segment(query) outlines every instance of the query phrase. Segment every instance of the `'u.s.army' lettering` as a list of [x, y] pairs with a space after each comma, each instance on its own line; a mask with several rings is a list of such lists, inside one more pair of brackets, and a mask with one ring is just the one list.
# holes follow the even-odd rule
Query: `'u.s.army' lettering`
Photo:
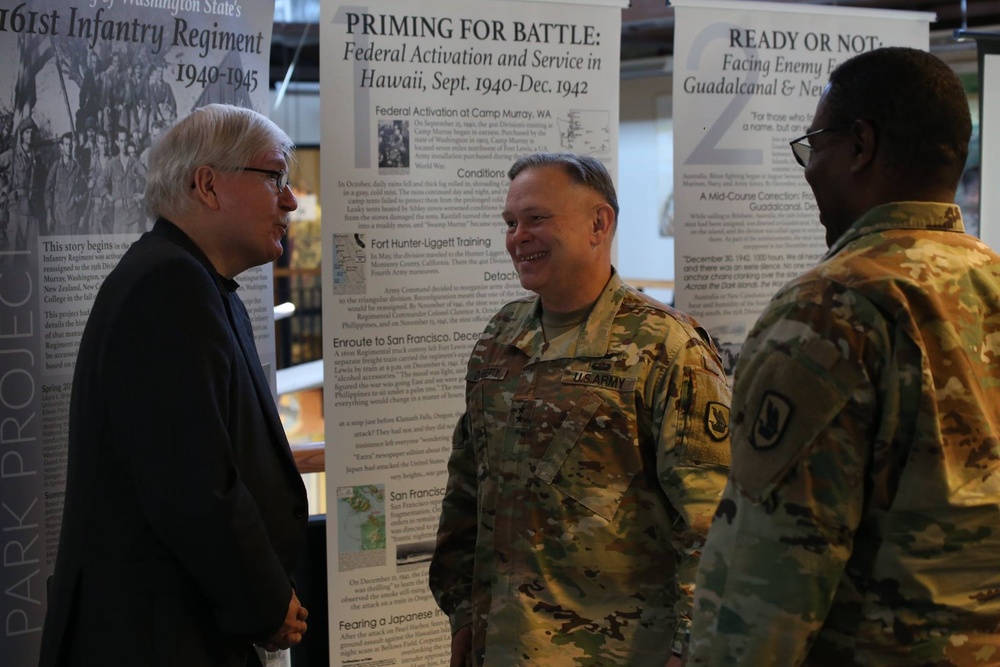
[[600, 373], [573, 371], [564, 375], [563, 380], [563, 384], [575, 384], [595, 386], [599, 386], [625, 392], [634, 391], [636, 383], [636, 377], [622, 377], [607, 373]]

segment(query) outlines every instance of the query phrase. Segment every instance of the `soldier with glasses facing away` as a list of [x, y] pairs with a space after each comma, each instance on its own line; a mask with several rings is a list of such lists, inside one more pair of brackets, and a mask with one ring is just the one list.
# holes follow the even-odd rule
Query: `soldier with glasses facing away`
[[848, 59], [830, 75], [808, 134], [792, 142], [793, 153], [814, 193], [829, 249], [818, 265], [780, 289], [747, 337], [736, 371], [732, 415], [732, 464], [727, 488], [715, 515], [698, 573], [688, 665], [997, 665], [1000, 656], [1000, 256], [965, 230], [954, 196], [966, 161], [971, 125], [967, 96], [958, 77], [939, 58], [912, 48], [883, 48]]

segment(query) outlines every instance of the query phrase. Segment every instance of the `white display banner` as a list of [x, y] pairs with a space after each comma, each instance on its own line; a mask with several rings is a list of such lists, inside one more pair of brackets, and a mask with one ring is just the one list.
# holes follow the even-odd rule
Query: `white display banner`
[[439, 0], [422, 2], [323, 3], [321, 19], [322, 171], [324, 197], [323, 292], [328, 548], [331, 661], [337, 664], [446, 665], [450, 642], [447, 618], [436, 609], [426, 581], [446, 480], [453, 428], [464, 408], [465, 363], [487, 320], [506, 302], [523, 295], [505, 248], [502, 215], [508, 182], [506, 172], [518, 157], [537, 151], [571, 151], [595, 156], [616, 174], [621, 1], [577, 5], [507, 0]]
[[788, 142], [806, 133], [829, 73], [850, 56], [884, 46], [905, 46], [927, 50], [933, 14], [751, 2], [719, 2], [711, 0], [674, 0], [676, 19], [674, 55], [674, 143], [676, 305], [701, 321], [717, 340], [728, 372], [732, 372], [745, 336], [773, 294], [789, 280], [815, 264], [827, 248], [812, 193], [791, 153]]
[[[0, 508], [0, 591], [0, 656], [5, 667], [36, 665], [45, 610], [45, 581], [54, 564], [62, 514], [70, 391], [78, 345], [98, 287], [130, 244], [151, 225], [143, 203], [148, 146], [159, 132], [195, 106], [221, 101], [268, 112], [268, 68], [274, 0], [34, 0], [0, 5]], [[273, 366], [274, 346], [270, 266], [240, 275], [241, 295], [254, 321], [263, 364]]]
[[[980, 122], [981, 142], [981, 184], [997, 183], [996, 179], [1000, 172], [1000, 121], [996, 120], [1000, 117], [1000, 55], [987, 52], [982, 57], [981, 118]], [[980, 185], [980, 238], [993, 249], [1000, 249], [1000, 188]]]

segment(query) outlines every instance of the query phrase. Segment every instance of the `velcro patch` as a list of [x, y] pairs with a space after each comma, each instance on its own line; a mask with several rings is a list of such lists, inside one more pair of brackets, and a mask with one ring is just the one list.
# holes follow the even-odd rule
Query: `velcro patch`
[[730, 421], [730, 410], [729, 406], [723, 403], [715, 401], [711, 401], [707, 403], [705, 413], [705, 424], [709, 437], [716, 441], [722, 441], [729, 437]]
[[527, 431], [531, 425], [531, 421], [535, 404], [533, 400], [527, 399], [513, 400], [507, 419], [507, 427], [519, 431]]
[[[790, 351], [777, 349], [755, 355], [737, 385], [733, 405], [732, 460], [729, 478], [754, 502], [763, 503], [782, 482], [802, 457], [847, 404], [854, 389], [865, 378], [860, 370], [846, 361], [839, 361], [822, 351], [821, 346], [806, 344]], [[792, 396], [798, 397], [808, 395], [808, 401], [793, 402]]]
[[683, 441], [679, 443], [683, 458], [699, 465], [713, 465], [728, 466], [730, 450], [727, 440], [729, 436], [730, 416], [728, 405], [731, 399], [729, 388], [726, 380], [712, 372], [691, 366], [685, 369], [685, 375], [687, 386], [683, 391], [688, 393], [691, 398], [690, 405], [683, 409], [678, 416], [682, 421], [683, 425], [679, 432], [683, 435]]
[[754, 449], [768, 449], [775, 446], [781, 439], [791, 419], [794, 409], [793, 404], [782, 395], [774, 391], [767, 391], [762, 398], [760, 406], [749, 436], [749, 442]]

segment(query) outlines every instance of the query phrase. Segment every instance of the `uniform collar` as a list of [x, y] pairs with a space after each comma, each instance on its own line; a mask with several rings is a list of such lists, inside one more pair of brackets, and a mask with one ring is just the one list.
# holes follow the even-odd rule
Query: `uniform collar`
[[823, 260], [829, 259], [855, 240], [865, 235], [898, 229], [949, 231], [963, 233], [965, 231], [960, 208], [954, 204], [931, 202], [905, 201], [886, 204], [872, 208], [853, 223], [841, 237], [837, 239], [824, 256]]
[[[586, 320], [582, 325], [576, 347], [575, 357], [605, 357], [610, 344], [613, 322], [624, 298], [627, 289], [614, 268], [612, 267], [611, 277], [601, 293]], [[498, 337], [498, 342], [505, 345], [513, 345], [532, 358], [541, 358], [545, 345], [540, 316], [540, 299], [536, 296], [532, 302], [532, 306], [505, 332]]]

